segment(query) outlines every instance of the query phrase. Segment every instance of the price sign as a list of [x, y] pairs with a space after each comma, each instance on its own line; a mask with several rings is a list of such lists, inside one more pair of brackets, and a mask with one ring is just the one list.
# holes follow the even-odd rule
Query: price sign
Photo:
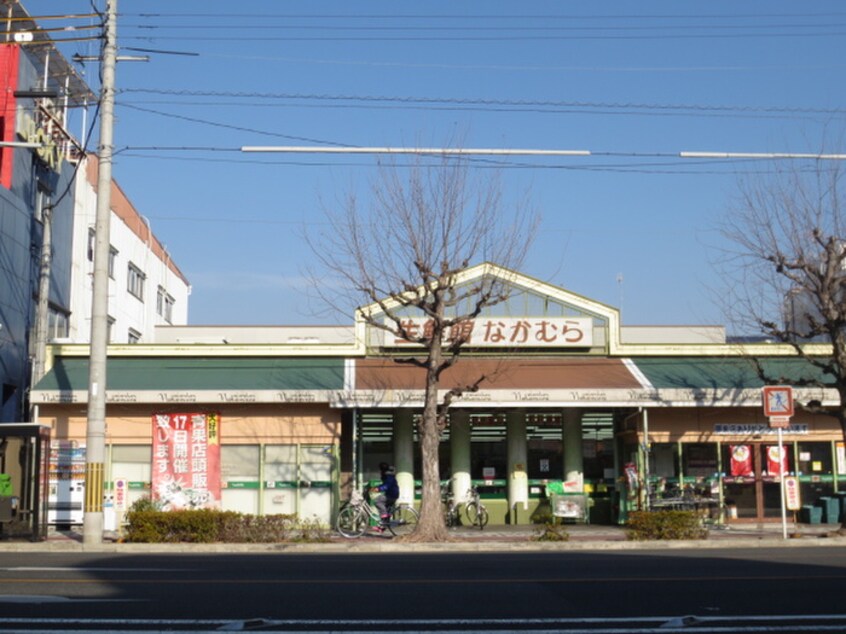
[[787, 476], [783, 478], [786, 508], [789, 510], [794, 511], [801, 510], [801, 498], [798, 478], [794, 476]]

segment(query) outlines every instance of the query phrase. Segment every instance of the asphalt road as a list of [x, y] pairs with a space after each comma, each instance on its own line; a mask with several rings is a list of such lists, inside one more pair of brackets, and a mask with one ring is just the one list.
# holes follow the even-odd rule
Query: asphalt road
[[0, 632], [45, 622], [44, 630], [87, 629], [86, 622], [147, 625], [168, 618], [211, 630], [214, 623], [263, 618], [318, 630], [349, 631], [359, 622], [368, 630], [396, 627], [398, 631], [454, 624], [462, 630], [477, 631], [533, 629], [544, 632], [555, 623], [636, 624], [656, 616], [659, 623], [688, 616], [754, 622], [750, 617], [831, 615], [840, 629], [812, 631], [846, 631], [846, 548], [784, 548], [492, 553], [344, 554], [294, 554], [290, 553], [214, 554], [3, 553], [0, 557]]

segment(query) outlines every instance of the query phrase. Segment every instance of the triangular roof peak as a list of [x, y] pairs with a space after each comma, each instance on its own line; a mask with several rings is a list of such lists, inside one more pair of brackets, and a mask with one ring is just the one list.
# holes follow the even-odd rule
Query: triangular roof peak
[[546, 297], [589, 314], [612, 321], [619, 322], [619, 310], [606, 304], [585, 297], [563, 288], [513, 270], [491, 263], [486, 262], [466, 269], [459, 277], [459, 283], [488, 275], [495, 276], [511, 285], [522, 289], [529, 293], [542, 297]]
[[[516, 290], [506, 305], [513, 301], [516, 305], [518, 296], [533, 296], [541, 301], [524, 303], [529, 309], [521, 313], [512, 306], [508, 312], [513, 316], [542, 317], [531, 307], [546, 305], [551, 302], [570, 312], [592, 317], [604, 321], [607, 326], [608, 345], [613, 351], [619, 342], [620, 313], [618, 309], [567, 290], [563, 288], [490, 262], [484, 262], [464, 269], [456, 275], [455, 285], [460, 286], [484, 277], [494, 277]], [[374, 315], [399, 306], [399, 302], [393, 299], [387, 299], [381, 303], [374, 303], [362, 307], [357, 313]], [[425, 287], [419, 286], [416, 292], [423, 293]], [[355, 319], [360, 323], [360, 318]]]

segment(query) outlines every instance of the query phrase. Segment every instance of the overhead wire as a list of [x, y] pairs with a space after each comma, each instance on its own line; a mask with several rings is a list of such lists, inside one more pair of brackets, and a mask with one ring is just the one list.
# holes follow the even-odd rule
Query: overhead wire
[[197, 90], [150, 88], [130, 88], [119, 89], [117, 94], [149, 94], [197, 97], [221, 97], [237, 99], [254, 98], [285, 100], [305, 99], [320, 101], [359, 101], [367, 103], [380, 102], [389, 102], [429, 104], [441, 104], [514, 106], [563, 107], [657, 110], [661, 111], [676, 110], [687, 110], [699, 112], [754, 112], [800, 114], [846, 114], [846, 108], [823, 108], [767, 106], [649, 103], [632, 102], [626, 103], [556, 100], [473, 98], [410, 96], [368, 95], [304, 93], [273, 93], [249, 91], [203, 91]]
[[[431, 42], [492, 42], [544, 41], [629, 40], [712, 39], [783, 38], [840, 37], [846, 34], [846, 30], [814, 33], [748, 33], [714, 34], [644, 35], [575, 35], [553, 36], [510, 36], [506, 35], [484, 36], [459, 36], [455, 37], [445, 36], [411, 36], [405, 35], [389, 36], [371, 35], [358, 37], [352, 36], [309, 36], [289, 35], [273, 37], [251, 35], [250, 40], [254, 42]], [[123, 40], [151, 42], [161, 41], [224, 42], [243, 42], [244, 35], [202, 37], [179, 35], [170, 36], [162, 35], [122, 35]]]
[[[621, 104], [597, 102], [438, 98], [358, 95], [330, 95], [275, 93], [240, 93], [217, 91], [173, 91], [123, 88], [120, 93], [147, 93], [183, 96], [207, 96], [241, 99], [245, 97], [284, 100], [307, 100], [327, 102], [355, 101], [366, 105], [337, 104], [328, 107], [371, 107], [375, 104], [399, 104], [403, 107], [424, 107], [432, 109], [486, 109], [490, 111], [574, 112], [574, 108], [584, 109], [586, 114], [600, 114], [706, 116], [731, 116], [746, 117], [844, 114], [846, 109], [759, 107], [688, 104]], [[614, 30], [641, 31], [649, 29], [664, 30], [672, 29], [685, 30], [709, 28], [743, 29], [743, 25], [682, 25], [603, 27], [512, 27], [372, 27], [376, 30], [506, 31], [579, 31]], [[279, 133], [155, 110], [120, 100], [120, 107], [215, 127], [329, 146], [350, 147], [349, 144]], [[579, 166], [524, 164], [511, 162], [497, 166], [512, 169], [569, 169], [611, 171], [616, 170], [655, 173], [660, 164]], [[330, 19], [343, 16], [330, 16], [222, 14], [139, 14], [138, 17], [200, 17], [207, 15], [214, 17], [259, 17], [264, 21], [272, 17]], [[275, 27], [264, 23], [255, 28], [299, 28], [354, 31], [369, 30], [368, 26], [339, 26]], [[135, 28], [159, 31], [169, 28], [196, 29], [239, 28], [232, 25], [209, 26], [195, 25], [172, 27], [158, 25], [136, 26]], [[167, 149], [181, 151], [232, 152], [233, 148], [187, 146]], [[801, 29], [820, 28], [820, 24], [777, 24], [773, 25], [750, 25], [753, 29], [796, 27]], [[691, 16], [587, 16], [586, 19], [677, 18], [691, 18]], [[160, 147], [145, 148], [128, 146], [116, 152], [128, 156], [143, 156], [134, 152], [164, 149]], [[806, 17], [819, 19], [822, 14], [773, 14], [765, 17]], [[457, 16], [398, 16], [387, 16], [391, 19], [427, 18], [452, 19]], [[199, 55], [193, 52], [171, 51], [152, 51], [171, 54]], [[318, 165], [314, 162], [286, 161], [285, 164]], [[625, 153], [629, 158], [644, 158], [644, 153]], [[525, 19], [549, 18], [550, 16], [524, 16], [510, 16]], [[825, 24], [826, 28], [842, 28], [843, 24]], [[694, 173], [686, 170], [673, 170], [662, 173]], [[507, 16], [476, 16], [503, 20]], [[708, 15], [699, 17], [713, 19], [727, 16]], [[623, 156], [614, 152], [598, 154], [606, 156]], [[339, 165], [338, 162], [322, 162], [320, 165]], [[140, 38], [151, 41], [159, 37], [155, 36]], [[758, 18], [763, 16], [750, 14], [743, 17]], [[271, 163], [267, 161], [245, 161], [238, 162]], [[363, 165], [357, 161], [344, 164]], [[846, 14], [834, 13], [825, 15], [838, 16]], [[134, 28], [130, 25], [123, 24], [123, 28]], [[216, 105], [245, 105], [217, 103]], [[596, 112], [601, 108], [610, 112]], [[382, 19], [386, 16], [369, 16]], [[695, 167], [689, 160], [686, 165]], [[199, 105], [213, 105], [206, 102]]]

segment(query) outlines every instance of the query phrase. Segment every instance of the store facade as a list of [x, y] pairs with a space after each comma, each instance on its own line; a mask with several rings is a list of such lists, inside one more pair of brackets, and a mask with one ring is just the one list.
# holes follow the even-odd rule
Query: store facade
[[[486, 377], [477, 390], [455, 402], [442, 439], [440, 461], [443, 480], [459, 501], [473, 485], [480, 491], [494, 523], [533, 523], [550, 518], [550, 488], [589, 499], [591, 523], [623, 522], [629, 510], [662, 503], [684, 490], [700, 507], [731, 521], [773, 520], [773, 486], [785, 473], [799, 477], [806, 503], [846, 490], [842, 437], [835, 418], [800, 408], [785, 433], [786, 463], [773, 459], [773, 435], [761, 408], [761, 383], [749, 355], [778, 366], [779, 376], [807, 377], [808, 368], [774, 345], [731, 345], [718, 327], [623, 327], [616, 309], [511, 271], [485, 264], [468, 270], [458, 283], [469, 283], [480, 275], [502, 275], [514, 291], [507, 303], [465, 325], [466, 346], [461, 360], [443, 376], [443, 389]], [[223, 343], [209, 343], [209, 329], [182, 330], [177, 343], [109, 347], [107, 429], [109, 491], [124, 506], [142, 495], [157, 495], [159, 470], [174, 480], [174, 470], [163, 469], [156, 440], [165, 419], [212, 420], [219, 435], [219, 506], [247, 513], [293, 513], [328, 524], [351, 489], [377, 476], [379, 461], [395, 463], [404, 502], [416, 500], [420, 471], [415, 422], [422, 408], [422, 374], [395, 359], [415, 353], [412, 347], [358, 321], [348, 328], [279, 328], [280, 336], [263, 332], [264, 341], [249, 341], [238, 328], [214, 330]], [[49, 373], [33, 392], [43, 422], [52, 426], [54, 442], [84, 448], [88, 351], [86, 346], [55, 346]], [[824, 389], [796, 389], [796, 402], [836, 406], [836, 394]], [[425, 321], [409, 315], [411, 327], [426, 328]]]

